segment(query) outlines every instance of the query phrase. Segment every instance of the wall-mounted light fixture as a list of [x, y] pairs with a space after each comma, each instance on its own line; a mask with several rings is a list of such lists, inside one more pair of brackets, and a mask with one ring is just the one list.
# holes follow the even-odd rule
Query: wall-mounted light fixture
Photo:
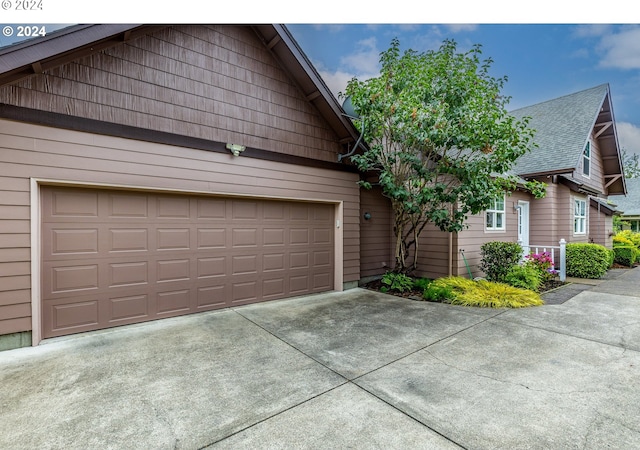
[[518, 212], [522, 207], [522, 206], [515, 202], [513, 204], [513, 208], [514, 212]]
[[234, 144], [228, 143], [227, 142], [226, 147], [233, 155], [234, 156], [239, 156], [246, 148], [245, 146], [238, 144]]
[[363, 216], [365, 220], [370, 220], [371, 218], [371, 214], [369, 212], [365, 212]]

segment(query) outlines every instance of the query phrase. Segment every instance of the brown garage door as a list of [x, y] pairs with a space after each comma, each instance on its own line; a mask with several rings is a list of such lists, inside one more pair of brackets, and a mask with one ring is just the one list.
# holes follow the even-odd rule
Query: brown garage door
[[161, 194], [154, 193], [47, 187], [42, 189], [42, 299], [43, 337], [51, 337], [291, 296], [332, 290], [334, 268], [333, 205], [311, 203]]

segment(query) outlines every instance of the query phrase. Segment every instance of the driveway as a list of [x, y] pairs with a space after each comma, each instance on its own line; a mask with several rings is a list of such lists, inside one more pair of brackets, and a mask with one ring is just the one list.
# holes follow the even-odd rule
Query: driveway
[[52, 340], [37, 347], [0, 352], [0, 449], [105, 449], [292, 448], [565, 449], [640, 448], [640, 268], [582, 291], [562, 303], [518, 310], [476, 309], [409, 300], [359, 289], [253, 305]]

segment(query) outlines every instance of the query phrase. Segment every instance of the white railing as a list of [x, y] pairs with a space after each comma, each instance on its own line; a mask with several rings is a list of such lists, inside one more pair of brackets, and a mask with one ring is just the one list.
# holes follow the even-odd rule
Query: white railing
[[[550, 255], [552, 261], [553, 269], [558, 271], [559, 278], [562, 282], [566, 281], [566, 243], [565, 239], [561, 239], [558, 246], [528, 245], [523, 245], [519, 240], [518, 243], [523, 247], [524, 255], [546, 253]], [[559, 268], [557, 264], [557, 263], [559, 263]]]

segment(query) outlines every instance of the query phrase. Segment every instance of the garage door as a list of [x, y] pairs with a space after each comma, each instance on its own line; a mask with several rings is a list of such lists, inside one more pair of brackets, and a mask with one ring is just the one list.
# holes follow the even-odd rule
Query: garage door
[[47, 187], [42, 189], [42, 299], [43, 337], [51, 337], [221, 308], [329, 290], [333, 290], [334, 258], [334, 209], [332, 205], [311, 203], [161, 194], [154, 193]]

